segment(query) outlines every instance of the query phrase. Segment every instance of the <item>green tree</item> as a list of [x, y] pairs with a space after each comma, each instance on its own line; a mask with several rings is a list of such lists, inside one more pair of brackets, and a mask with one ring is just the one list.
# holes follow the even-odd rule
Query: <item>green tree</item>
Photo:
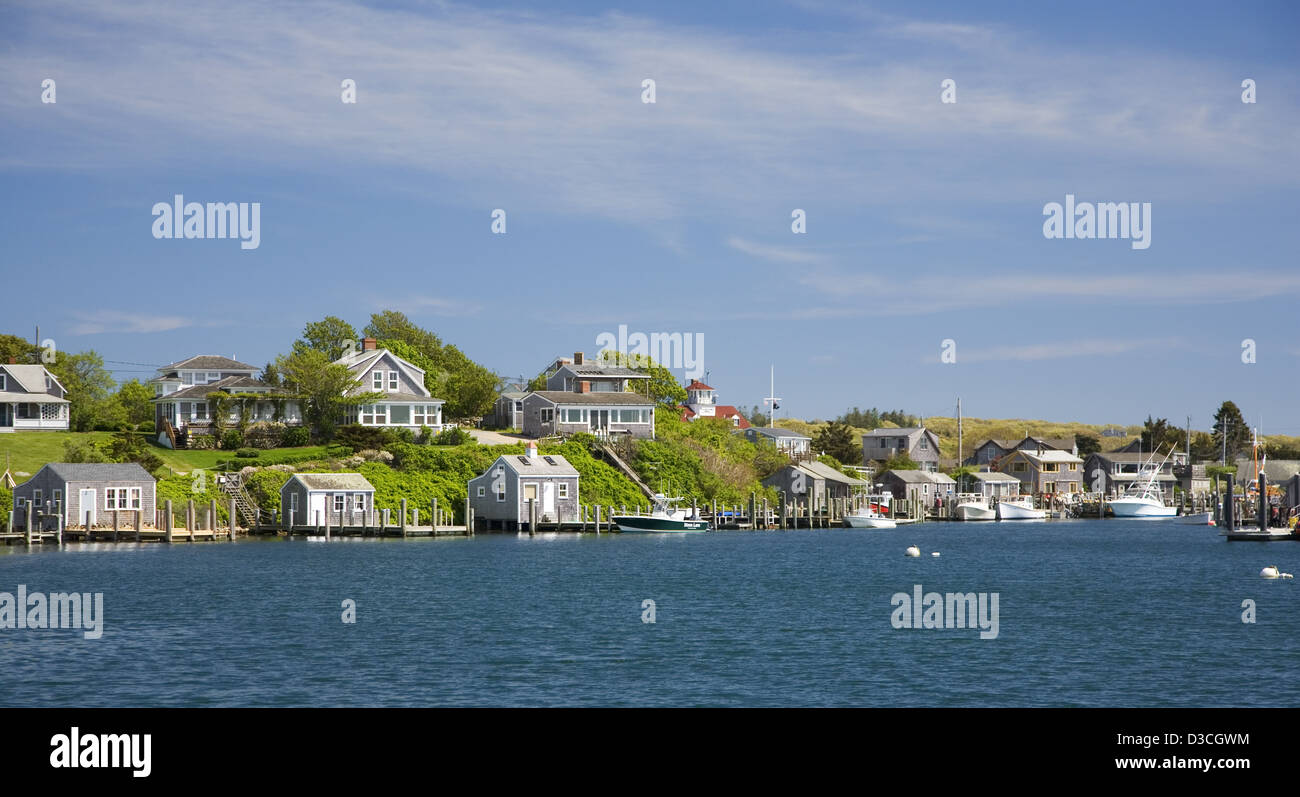
[[349, 396], [345, 394], [359, 387], [352, 373], [346, 366], [331, 362], [325, 353], [314, 349], [302, 348], [290, 355], [277, 358], [276, 367], [283, 377], [285, 387], [297, 395], [302, 405], [304, 419], [318, 441], [330, 441], [348, 406], [372, 403], [382, 398], [382, 393], [367, 392]]
[[1215, 446], [1214, 438], [1211, 434], [1201, 431], [1192, 432], [1191, 455], [1192, 462], [1218, 459], [1219, 451]]
[[905, 454], [898, 454], [885, 462], [876, 469], [876, 473], [883, 473], [889, 470], [916, 470], [920, 469], [920, 465]]
[[97, 426], [111, 426], [125, 422], [125, 414], [114, 400], [113, 391], [116, 385], [111, 375], [104, 367], [103, 360], [94, 350], [73, 354], [59, 352], [54, 363], [47, 366], [67, 391], [70, 403], [70, 428], [74, 431], [91, 431]]
[[151, 402], [154, 397], [154, 391], [134, 378], [121, 384], [118, 389], [115, 398], [128, 424], [140, 424], [153, 420], [155, 413]]
[[337, 360], [347, 353], [355, 349], [358, 337], [354, 326], [335, 316], [327, 316], [320, 321], [306, 324], [302, 338], [294, 343], [294, 350], [311, 349], [323, 353], [331, 362]]
[[442, 348], [442, 342], [435, 334], [416, 325], [404, 314], [398, 311], [388, 310], [372, 315], [370, 321], [363, 330], [366, 336], [380, 340], [392, 341], [397, 340], [405, 342], [432, 359], [433, 355]]
[[1170, 425], [1167, 419], [1163, 418], [1154, 419], [1149, 415], [1141, 433], [1142, 450], [1148, 452], [1159, 450], [1166, 451], [1170, 447], [1179, 448], [1184, 440], [1184, 431]]
[[862, 451], [861, 444], [850, 425], [837, 421], [824, 426], [817, 434], [813, 441], [813, 448], [830, 456], [842, 464], [859, 464], [862, 459]]
[[1250, 445], [1250, 431], [1239, 408], [1231, 401], [1224, 401], [1214, 415], [1213, 434], [1213, 442], [1218, 456], [1223, 459], [1226, 448], [1226, 463], [1230, 463]]
[[972, 474], [979, 472], [979, 467], [972, 465], [960, 465], [947, 474], [957, 482], [957, 488], [958, 492], [973, 492], [972, 487]]
[[649, 355], [633, 354], [625, 354], [612, 350], [604, 350], [598, 354], [598, 359], [607, 364], [629, 368], [648, 375], [648, 379], [629, 380], [633, 391], [646, 396], [657, 403], [669, 406], [678, 406], [685, 402], [687, 397], [686, 391], [669, 369], [656, 362]]
[[1084, 433], [1076, 433], [1075, 438], [1075, 442], [1078, 452], [1079, 457], [1084, 458], [1101, 450], [1101, 443], [1099, 437], [1095, 435]]
[[41, 349], [37, 346], [20, 337], [8, 334], [0, 334], [0, 363], [9, 363], [11, 357], [17, 364], [35, 364], [40, 362]]
[[380, 346], [411, 362], [425, 371], [425, 385], [434, 396], [445, 400], [444, 417], [451, 419], [477, 417], [487, 413], [495, 400], [500, 381], [494, 373], [472, 360], [454, 345], [442, 343], [437, 335], [416, 325], [402, 313], [390, 310], [372, 315], [371, 320], [364, 330], [366, 335], [377, 339]]

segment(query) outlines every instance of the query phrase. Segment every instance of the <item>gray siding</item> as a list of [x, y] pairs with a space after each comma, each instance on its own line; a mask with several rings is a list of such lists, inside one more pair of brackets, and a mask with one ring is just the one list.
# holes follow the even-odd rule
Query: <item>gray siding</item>
[[[62, 482], [49, 468], [43, 468], [35, 476], [14, 488], [15, 509], [14, 522], [15, 528], [25, 528], [26, 518], [25, 501], [33, 499], [37, 489], [41, 491], [41, 509], [49, 507], [50, 514], [40, 522], [43, 528], [52, 529], [57, 525], [54, 499], [56, 490], [62, 491], [64, 525], [80, 525], [82, 519], [80, 493], [83, 488], [96, 490], [95, 523], [99, 526], [111, 525], [113, 508], [108, 508], [106, 490], [112, 488], [140, 488], [140, 507], [145, 525], [152, 525], [155, 517], [156, 501], [156, 484], [152, 479], [142, 480], [107, 480]], [[120, 510], [121, 523], [133, 523], [134, 509]], [[34, 509], [34, 517], [38, 510]]]

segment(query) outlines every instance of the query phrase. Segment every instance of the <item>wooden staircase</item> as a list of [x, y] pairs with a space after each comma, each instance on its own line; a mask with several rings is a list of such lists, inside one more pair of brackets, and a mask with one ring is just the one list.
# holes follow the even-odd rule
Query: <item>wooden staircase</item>
[[653, 498], [655, 494], [640, 478], [636, 472], [615, 453], [611, 444], [603, 442], [600, 447], [604, 457], [617, 469], [635, 484], [649, 498]]
[[237, 511], [244, 522], [245, 528], [252, 528], [257, 525], [259, 514], [258, 508], [244, 488], [240, 474], [236, 472], [221, 472], [217, 480], [223, 492], [235, 501]]

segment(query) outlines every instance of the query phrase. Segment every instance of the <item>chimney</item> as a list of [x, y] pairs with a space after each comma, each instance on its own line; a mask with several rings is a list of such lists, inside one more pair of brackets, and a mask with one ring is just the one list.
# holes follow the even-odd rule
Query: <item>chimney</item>
[[584, 352], [575, 352], [574, 357], [574, 365], [584, 365]]
[[526, 455], [528, 459], [536, 459], [538, 452], [536, 441], [529, 440], [526, 445]]
[[372, 351], [376, 349], [377, 345], [376, 339], [368, 337], [362, 340], [362, 345], [363, 351]]
[[9, 364], [16, 364], [16, 357], [11, 355], [8, 359]]
[[585, 394], [591, 392], [591, 384], [589, 380], [584, 380], [580, 382], [580, 392]]

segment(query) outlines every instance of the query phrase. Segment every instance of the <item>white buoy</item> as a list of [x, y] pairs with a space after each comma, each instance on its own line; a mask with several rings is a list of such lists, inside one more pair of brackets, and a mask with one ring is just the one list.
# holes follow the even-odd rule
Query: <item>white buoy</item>
[[1279, 569], [1276, 566], [1272, 565], [1263, 568], [1260, 572], [1261, 577], [1269, 579], [1275, 579], [1280, 577]]
[[940, 557], [940, 552], [936, 551], [932, 552], [931, 556], [934, 557]]
[[912, 557], [921, 557], [921, 552], [917, 546], [914, 545], [907, 548], [905, 552], [905, 556]]

